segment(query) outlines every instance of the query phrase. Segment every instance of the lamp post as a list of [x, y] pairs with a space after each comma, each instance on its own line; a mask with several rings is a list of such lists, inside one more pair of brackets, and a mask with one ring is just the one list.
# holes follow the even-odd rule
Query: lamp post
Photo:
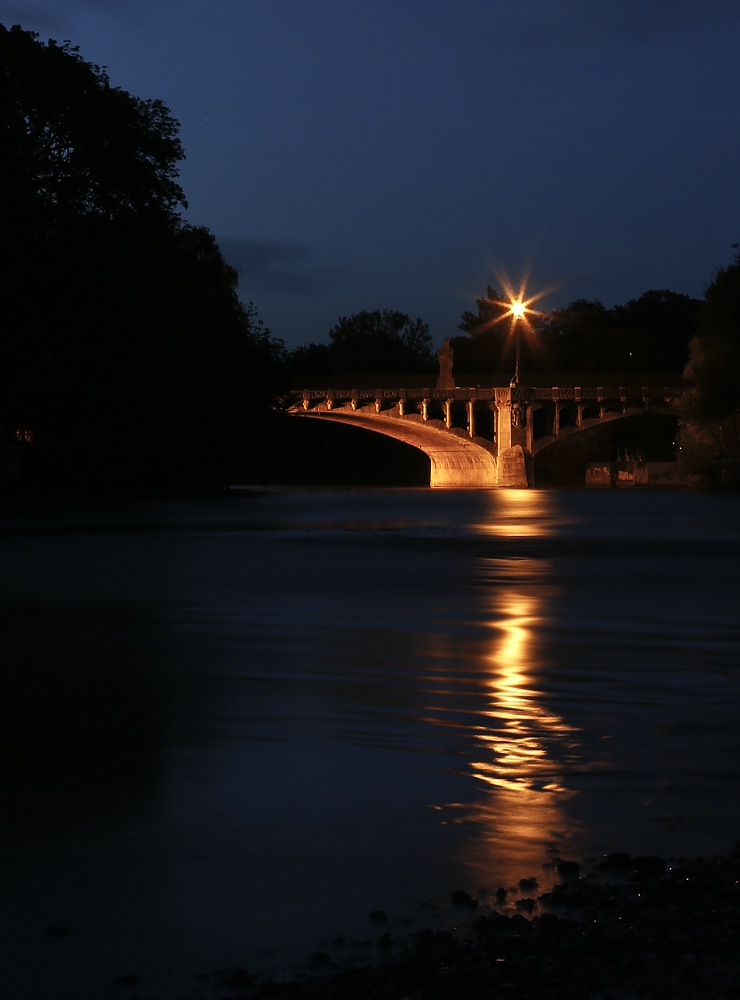
[[524, 316], [526, 309], [524, 302], [517, 300], [511, 303], [512, 322], [514, 326], [516, 351], [516, 359], [515, 372], [510, 384], [512, 387], [519, 384], [520, 370], [520, 335], [519, 322]]

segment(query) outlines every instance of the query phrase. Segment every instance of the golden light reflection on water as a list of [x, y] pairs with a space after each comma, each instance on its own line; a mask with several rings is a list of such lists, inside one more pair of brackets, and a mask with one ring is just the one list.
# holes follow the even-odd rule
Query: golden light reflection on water
[[492, 632], [491, 649], [483, 657], [488, 706], [483, 712], [490, 721], [490, 727], [480, 727], [475, 735], [482, 752], [470, 765], [474, 777], [488, 786], [488, 794], [461, 814], [464, 820], [476, 822], [480, 833], [466, 845], [466, 860], [483, 876], [495, 874], [513, 880], [536, 873], [546, 859], [548, 847], [567, 852], [567, 843], [578, 832], [564, 805], [573, 794], [562, 781], [562, 771], [577, 750], [574, 729], [544, 705], [533, 676], [543, 667], [538, 631], [544, 622], [547, 588], [542, 583], [543, 564], [534, 560], [504, 560], [489, 568], [498, 584], [490, 597], [488, 623]]
[[[562, 774], [580, 760], [575, 729], [548, 708], [536, 680], [547, 668], [542, 632], [548, 618], [548, 604], [553, 592], [550, 566], [546, 560], [525, 558], [480, 559], [480, 595], [483, 621], [491, 633], [479, 655], [478, 678], [486, 705], [478, 714], [486, 717], [486, 723], [475, 727], [474, 741], [480, 751], [469, 764], [474, 777], [486, 786], [487, 794], [472, 805], [457, 805], [459, 822], [475, 824], [476, 831], [466, 843], [463, 858], [485, 884], [494, 879], [512, 885], [520, 878], [535, 875], [544, 886], [542, 865], [554, 850], [566, 856], [572, 843], [579, 839], [580, 825], [568, 816], [567, 801], [577, 793], [567, 788]], [[510, 537], [544, 537], [556, 531], [561, 521], [554, 513], [551, 495], [527, 491], [507, 491], [492, 498], [491, 521], [478, 527], [482, 533]]]
[[506, 538], [546, 537], [556, 532], [559, 527], [570, 521], [555, 508], [551, 494], [541, 491], [526, 489], [492, 491], [489, 495], [491, 506], [489, 514], [485, 521], [471, 525], [473, 529], [484, 535], [491, 535]]

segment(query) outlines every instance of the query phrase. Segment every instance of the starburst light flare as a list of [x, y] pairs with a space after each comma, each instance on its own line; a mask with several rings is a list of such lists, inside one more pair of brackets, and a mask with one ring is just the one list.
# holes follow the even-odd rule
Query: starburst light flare
[[519, 343], [521, 333], [532, 344], [534, 351], [538, 350], [535, 326], [532, 320], [546, 318], [549, 314], [534, 307], [537, 302], [554, 291], [557, 286], [547, 288], [534, 294], [527, 294], [527, 282], [530, 274], [525, 274], [517, 289], [505, 273], [496, 271], [496, 277], [505, 294], [487, 300], [498, 314], [493, 316], [478, 328], [478, 332], [490, 329], [503, 321], [510, 320], [506, 345], [510, 344], [512, 337], [516, 342], [516, 368], [511, 384], [519, 384]]

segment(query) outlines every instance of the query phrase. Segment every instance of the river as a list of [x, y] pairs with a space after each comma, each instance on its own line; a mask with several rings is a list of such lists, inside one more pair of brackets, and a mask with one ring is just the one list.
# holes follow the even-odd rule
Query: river
[[647, 491], [441, 491], [415, 490], [249, 491], [205, 500], [4, 516], [0, 538], [2, 713], [1, 933], [3, 994], [18, 1000], [98, 1000], [102, 998], [209, 996], [217, 971], [236, 966], [289, 979], [319, 949], [339, 960], [371, 954], [378, 934], [366, 917], [378, 907], [389, 913], [391, 931], [456, 920], [443, 901], [461, 887], [484, 901], [527, 876], [548, 887], [558, 858], [576, 860], [618, 850], [663, 856], [720, 852], [740, 838], [740, 495]]

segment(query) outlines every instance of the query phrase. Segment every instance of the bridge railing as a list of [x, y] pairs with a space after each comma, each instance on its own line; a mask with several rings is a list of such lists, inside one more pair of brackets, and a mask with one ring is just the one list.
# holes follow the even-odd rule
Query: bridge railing
[[[424, 388], [420, 389], [294, 389], [290, 394], [308, 404], [325, 400], [352, 402], [388, 401], [458, 400], [462, 401], [479, 400], [495, 400], [497, 388], [458, 387], [453, 389]], [[529, 389], [522, 387], [533, 399], [540, 401], [568, 401], [579, 402], [585, 400], [618, 400], [622, 402], [638, 400], [644, 404], [651, 401], [674, 403], [680, 400], [687, 391], [682, 387], [557, 387]]]
[[535, 399], [548, 401], [571, 400], [577, 402], [581, 400], [627, 400], [631, 399], [671, 401], [682, 399], [686, 389], [677, 387], [554, 387], [545, 389], [539, 388], [535, 390]]

